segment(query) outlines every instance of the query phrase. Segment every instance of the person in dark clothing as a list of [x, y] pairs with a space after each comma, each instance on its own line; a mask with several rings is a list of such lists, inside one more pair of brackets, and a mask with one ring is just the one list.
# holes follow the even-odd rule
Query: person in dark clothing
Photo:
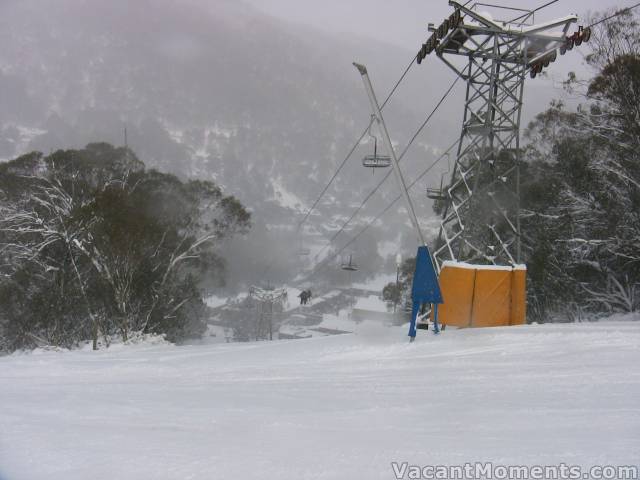
[[303, 290], [298, 296], [300, 299], [300, 304], [302, 305], [306, 305], [308, 297], [307, 295], [307, 291], [305, 290]]

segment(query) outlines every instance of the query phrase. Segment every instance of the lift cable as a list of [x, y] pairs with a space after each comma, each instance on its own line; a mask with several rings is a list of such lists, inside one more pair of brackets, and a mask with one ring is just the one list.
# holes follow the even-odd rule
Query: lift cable
[[[365, 130], [364, 130], [339, 166], [312, 205], [307, 211], [303, 219], [297, 225], [294, 235], [297, 235], [304, 224], [309, 218], [311, 214], [315, 209], [324, 195], [335, 180], [362, 141], [365, 136], [368, 132], [374, 119], [371, 119]], [[417, 58], [417, 54], [411, 60], [396, 83], [393, 87], [383, 103], [381, 109], [385, 107], [400, 85], [404, 80], [410, 70], [415, 63]], [[275, 260], [272, 260], [265, 268], [262, 275], [264, 277], [272, 267]]]
[[[303, 225], [308, 219], [311, 213], [313, 212], [324, 195], [335, 180], [340, 172], [351, 157], [369, 130], [370, 127], [373, 120], [370, 120], [368, 125], [359, 138], [350, 150], [344, 159], [312, 205], [308, 210], [302, 220], [297, 224], [296, 233], [298, 233]], [[382, 110], [394, 94], [399, 86], [405, 78], [409, 71], [416, 61], [417, 56], [414, 56], [409, 64], [386, 98], [381, 107]]]
[[613, 14], [598, 21], [584, 28], [590, 28], [598, 25], [606, 21], [623, 14], [629, 12], [634, 9], [640, 6], [640, 3], [636, 3], [635, 5], [628, 7], [622, 9]]
[[[609, 16], [595, 22], [584, 28], [591, 28], [611, 19], [628, 12], [640, 6], [640, 2], [628, 7], [619, 10], [613, 14]], [[531, 11], [533, 13], [538, 11], [559, 1], [560, 0], [553, 0]], [[530, 14], [526, 14], [511, 20], [511, 22], [517, 21], [525, 17]]]
[[[316, 258], [324, 252], [344, 230], [362, 209], [371, 197], [376, 193], [389, 177], [393, 171], [389, 171], [374, 188], [363, 200], [361, 204], [357, 208], [350, 217], [332, 237], [329, 241], [315, 256]], [[415, 133], [398, 158], [398, 162], [400, 162], [418, 136], [423, 130], [451, 92], [460, 78], [458, 76], [452, 83], [422, 124]]]
[[[399, 195], [372, 220], [368, 223], [340, 249], [332, 255], [320, 261], [312, 270], [305, 280], [313, 276], [320, 270], [326, 267], [334, 259], [350, 246], [376, 222], [390, 210], [403, 196]], [[365, 200], [352, 216], [333, 237], [329, 244], [324, 247], [316, 256], [320, 255], [343, 230], [348, 224], [362, 208], [368, 199], [375, 193], [390, 174], [389, 172], [376, 187], [365, 199]], [[411, 183], [408, 187], [409, 190], [419, 181], [438, 163], [457, 145], [458, 141], [457, 139], [450, 147]], [[590, 24], [587, 28], [591, 28], [618, 16], [629, 12], [640, 6], [640, 2], [628, 7], [624, 8], [609, 16]], [[541, 6], [532, 11], [535, 12], [547, 7], [557, 2], [559, 0], [553, 0]], [[398, 159], [402, 159], [408, 148], [415, 139], [424, 126], [423, 126], [414, 137]], [[305, 218], [306, 219], [312, 210], [317, 204], [316, 202]], [[360, 138], [360, 142], [366, 133], [366, 130]], [[519, 17], [511, 21], [516, 21], [525, 16]], [[349, 157], [353, 154], [354, 149], [350, 152]], [[448, 93], [448, 91], [441, 101], [442, 102]], [[424, 125], [428, 122], [428, 118]], [[452, 85], [450, 90], [454, 87]]]
[[553, 4], [558, 2], [560, 0], [552, 0], [538, 7], [531, 11], [520, 16], [510, 20], [508, 23], [513, 23], [523, 19], [527, 20], [529, 16]]
[[[399, 195], [377, 215], [370, 221], [353, 237], [334, 254], [322, 260], [316, 265], [305, 279], [305, 281], [327, 266], [345, 250], [350, 246], [362, 235], [377, 221], [385, 215], [403, 196]], [[440, 162], [458, 145], [459, 139], [456, 139], [447, 149], [447, 150], [423, 171], [413, 182], [408, 185], [408, 191], [412, 188]]]

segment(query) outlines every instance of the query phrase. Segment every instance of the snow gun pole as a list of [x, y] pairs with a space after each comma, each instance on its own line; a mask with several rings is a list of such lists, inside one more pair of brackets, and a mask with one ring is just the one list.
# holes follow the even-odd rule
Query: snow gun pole
[[[393, 171], [405, 202], [405, 206], [417, 234], [418, 248], [416, 259], [416, 268], [412, 288], [412, 314], [409, 332], [410, 341], [414, 341], [416, 335], [417, 317], [422, 303], [429, 303], [436, 305], [443, 302], [433, 260], [427, 246], [416, 215], [406, 184], [399, 166], [399, 162], [394, 149], [382, 115], [381, 110], [365, 66], [354, 62], [355, 66], [361, 75], [370, 101], [374, 119], [378, 125], [384, 142], [392, 161]], [[434, 316], [435, 334], [439, 331], [437, 320], [437, 306], [434, 310]]]

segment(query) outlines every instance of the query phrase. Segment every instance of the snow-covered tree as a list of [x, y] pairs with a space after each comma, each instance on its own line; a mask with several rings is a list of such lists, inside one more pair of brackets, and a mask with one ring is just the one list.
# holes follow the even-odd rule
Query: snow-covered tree
[[[111, 335], [117, 334], [126, 340], [132, 332], [164, 333], [175, 339], [202, 331], [205, 312], [201, 288], [223, 281], [224, 260], [215, 254], [215, 246], [222, 238], [247, 231], [250, 216], [236, 199], [225, 195], [213, 183], [198, 181], [184, 182], [171, 175], [145, 170], [143, 164], [128, 149], [117, 149], [105, 144], [94, 144], [81, 151], [57, 152], [47, 157], [35, 153], [5, 164], [0, 172], [0, 188], [4, 194], [0, 203], [3, 215], [0, 221], [0, 253], [2, 257], [0, 297], [3, 307], [0, 319], [5, 336], [11, 337], [13, 347], [45, 343], [66, 345], [92, 337], [96, 349], [99, 330], [108, 342]], [[55, 305], [55, 313], [47, 311]]]
[[523, 178], [523, 237], [528, 256], [530, 284], [529, 304], [534, 313], [543, 317], [550, 311], [561, 311], [568, 305], [581, 305], [592, 311], [632, 311], [637, 308], [637, 286], [640, 282], [640, 31], [635, 14], [629, 12], [597, 27], [590, 43], [593, 52], [586, 57], [588, 64], [594, 68], [595, 76], [587, 82], [580, 82], [572, 75], [569, 86], [585, 94], [585, 102], [574, 112], [567, 111], [562, 104], [556, 103], [536, 118], [526, 131], [530, 141]]

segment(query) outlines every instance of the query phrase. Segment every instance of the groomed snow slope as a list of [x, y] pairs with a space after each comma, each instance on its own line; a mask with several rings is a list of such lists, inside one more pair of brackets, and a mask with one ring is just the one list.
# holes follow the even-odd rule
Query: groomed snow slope
[[170, 479], [395, 479], [390, 463], [396, 461], [420, 465], [494, 461], [503, 464], [637, 464], [640, 454], [640, 322], [584, 324], [527, 326], [495, 329], [449, 331], [438, 337], [422, 333], [414, 344], [407, 343], [404, 330], [364, 326], [355, 335], [266, 343], [179, 347], [169, 346], [136, 346], [112, 351], [23, 354], [0, 358], [0, 476], [3, 480]]

